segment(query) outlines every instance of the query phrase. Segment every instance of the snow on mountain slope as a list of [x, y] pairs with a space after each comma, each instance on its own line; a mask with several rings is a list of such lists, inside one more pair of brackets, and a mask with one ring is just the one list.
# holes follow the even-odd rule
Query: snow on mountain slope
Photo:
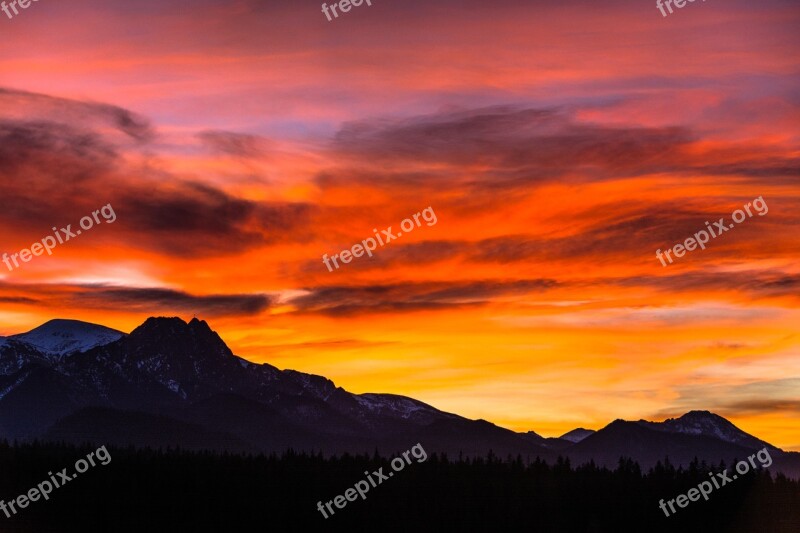
[[640, 425], [661, 431], [691, 435], [699, 435], [711, 437], [730, 443], [754, 449], [765, 446], [776, 449], [767, 443], [743, 431], [724, 418], [708, 411], [691, 411], [678, 418], [670, 418], [661, 423], [644, 421], [639, 421]]
[[122, 337], [124, 333], [107, 327], [76, 320], [54, 319], [26, 333], [14, 335], [7, 338], [26, 343], [49, 355], [62, 356], [77, 352], [83, 352], [95, 347], [104, 345], [117, 340]]
[[589, 430], [582, 428], [576, 428], [561, 436], [560, 438], [568, 441], [576, 444], [596, 432], [593, 430]]
[[365, 393], [363, 394], [353, 394], [354, 398], [360, 405], [371, 413], [379, 416], [397, 418], [419, 423], [428, 423], [441, 418], [456, 419], [461, 417], [444, 412], [420, 401], [407, 397], [391, 394]]

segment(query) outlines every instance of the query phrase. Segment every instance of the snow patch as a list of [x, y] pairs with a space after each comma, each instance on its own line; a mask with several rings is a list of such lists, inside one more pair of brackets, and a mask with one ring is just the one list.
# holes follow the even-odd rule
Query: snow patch
[[15, 381], [15, 382], [0, 391], [0, 401], [4, 397], [20, 384], [28, 377], [29, 373], [26, 373]]
[[108, 344], [121, 338], [124, 333], [99, 325], [73, 320], [54, 319], [26, 333], [14, 335], [9, 338], [23, 342], [47, 354], [62, 357], [73, 353], [84, 352], [92, 348]]
[[404, 419], [407, 419], [419, 412], [428, 413], [433, 413], [432, 408], [408, 398], [397, 396], [381, 395], [369, 393], [358, 395], [353, 395], [360, 405], [371, 411], [388, 411]]

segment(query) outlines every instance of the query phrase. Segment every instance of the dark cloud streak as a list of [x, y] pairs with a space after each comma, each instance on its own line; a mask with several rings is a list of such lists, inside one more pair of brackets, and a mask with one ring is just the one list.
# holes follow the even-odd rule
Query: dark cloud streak
[[311, 293], [291, 300], [291, 304], [297, 307], [299, 311], [337, 316], [382, 312], [404, 312], [484, 305], [498, 297], [523, 295], [529, 293], [546, 291], [558, 285], [554, 280], [544, 279], [504, 281], [487, 280], [460, 282], [429, 282], [358, 286], [335, 286], [312, 288], [306, 289]]
[[92, 286], [82, 286], [78, 292], [73, 293], [69, 299], [77, 306], [111, 309], [120, 308], [151, 313], [165, 311], [190, 312], [210, 316], [225, 316], [256, 315], [270, 307], [271, 300], [268, 296], [256, 294], [250, 295], [209, 295], [197, 296], [178, 290], [158, 288], [135, 288]]

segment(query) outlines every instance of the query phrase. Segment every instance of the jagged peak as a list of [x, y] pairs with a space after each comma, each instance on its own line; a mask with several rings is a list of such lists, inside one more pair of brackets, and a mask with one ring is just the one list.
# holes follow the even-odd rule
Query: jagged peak
[[160, 327], [172, 326], [175, 327], [188, 326], [188, 323], [179, 317], [170, 317], [158, 316], [160, 317], [150, 316], [141, 325], [134, 329], [133, 333], [139, 330]]
[[139, 326], [131, 332], [132, 336], [146, 332], [155, 332], [186, 333], [190, 332], [199, 333], [214, 333], [206, 321], [197, 319], [195, 316], [191, 321], [187, 322], [179, 317], [165, 317], [149, 317]]
[[217, 347], [221, 354], [227, 356], [233, 356], [233, 354], [219, 335], [211, 329], [206, 321], [193, 318], [189, 323], [178, 317], [149, 317], [145, 322], [132, 331], [128, 338], [133, 342], [159, 343], [176, 342], [190, 342], [194, 345], [202, 346], [210, 351]]

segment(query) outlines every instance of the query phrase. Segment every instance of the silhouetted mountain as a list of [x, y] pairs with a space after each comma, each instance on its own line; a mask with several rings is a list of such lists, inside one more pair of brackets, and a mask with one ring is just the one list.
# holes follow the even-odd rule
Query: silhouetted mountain
[[282, 451], [289, 448], [337, 453], [369, 453], [377, 449], [386, 454], [407, 449], [410, 442], [424, 442], [427, 451], [452, 454], [539, 457], [549, 460], [565, 454], [576, 464], [592, 460], [601, 465], [615, 466], [621, 456], [633, 458], [645, 468], [666, 457], [674, 464], [687, 464], [696, 457], [711, 463], [745, 457], [768, 445], [778, 469], [800, 476], [800, 453], [785, 453], [744, 432], [717, 414], [697, 411], [660, 423], [615, 421], [597, 433], [579, 428], [559, 438], [544, 438], [534, 432], [516, 433], [482, 420], [470, 420], [407, 397], [390, 394], [351, 394], [324, 377], [249, 362], [235, 355], [205, 321], [194, 319], [187, 323], [178, 318], [150, 318], [128, 335], [84, 322], [54, 320], [27, 333], [0, 340], [0, 437], [11, 439], [43, 439], [110, 444], [238, 451]]
[[566, 440], [573, 443], [577, 443], [583, 440], [587, 437], [595, 433], [595, 430], [589, 430], [582, 428], [577, 428], [570, 431], [561, 436], [560, 439]]
[[[763, 448], [763, 444], [752, 446], [745, 444], [737, 444], [704, 434], [690, 434], [666, 431], [664, 425], [655, 430], [647, 424], [617, 420], [564, 451], [575, 462], [582, 463], [592, 460], [600, 466], [614, 467], [621, 456], [631, 458], [643, 468], [649, 468], [666, 458], [674, 465], [688, 465], [694, 458], [710, 464], [717, 464], [721, 461], [731, 464], [735, 459], [740, 460], [745, 459], [756, 451]], [[769, 468], [773, 471], [780, 470], [794, 477], [800, 476], [799, 460], [800, 454], [784, 452], [772, 446], [768, 446], [770, 453], [774, 460], [774, 465]], [[725, 420], [714, 415], [717, 419]]]
[[519, 433], [520, 437], [526, 440], [536, 444], [543, 445], [549, 440], [539, 435], [533, 431], [529, 431], [525, 433]]
[[[407, 449], [409, 438], [436, 442], [443, 451], [483, 454], [491, 448], [500, 453], [537, 453], [546, 451], [510, 431], [482, 421], [473, 421], [441, 411], [411, 398], [388, 394], [351, 394], [324, 377], [289, 370], [281, 371], [268, 364], [254, 364], [235, 356], [206, 322], [195, 319], [187, 323], [178, 318], [150, 318], [128, 335], [121, 335], [106, 344], [63, 358], [50, 358], [26, 345], [9, 344], [0, 357], [0, 368], [5, 369], [0, 379], [0, 436], [24, 439], [44, 437], [77, 442], [88, 441], [172, 446], [181, 444], [183, 434], [193, 448], [207, 434], [209, 449], [229, 448], [226, 443], [235, 443], [235, 448], [279, 452], [287, 448], [323, 450], [327, 453]], [[115, 417], [135, 420], [138, 431], [109, 431], [109, 421]], [[174, 425], [170, 431], [158, 431], [172, 421]]]

